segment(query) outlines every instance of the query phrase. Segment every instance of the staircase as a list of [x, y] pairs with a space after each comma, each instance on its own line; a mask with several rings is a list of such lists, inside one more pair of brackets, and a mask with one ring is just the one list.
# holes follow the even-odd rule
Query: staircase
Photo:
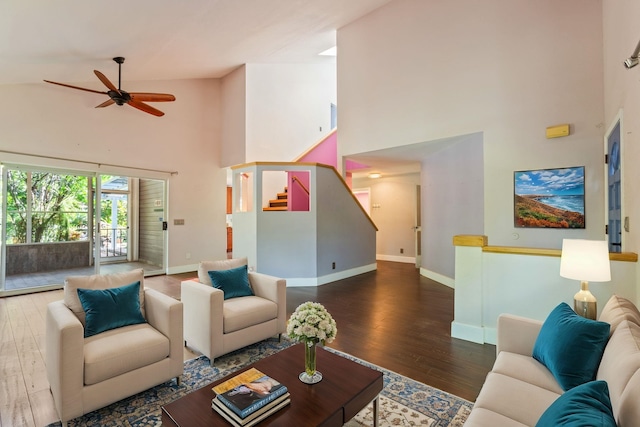
[[277, 193], [277, 198], [269, 200], [269, 206], [263, 208], [263, 211], [288, 211], [288, 199], [287, 186], [282, 193]]

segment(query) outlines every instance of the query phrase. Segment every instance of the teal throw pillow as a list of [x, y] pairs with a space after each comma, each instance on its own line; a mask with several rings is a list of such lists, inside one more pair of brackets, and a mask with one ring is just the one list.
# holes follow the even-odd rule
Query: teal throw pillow
[[95, 290], [78, 288], [77, 290], [79, 299], [86, 315], [84, 334], [85, 338], [113, 329], [125, 326], [137, 324], [147, 323], [141, 312], [139, 292], [140, 288], [140, 281], [131, 284], [115, 288]]
[[610, 324], [585, 318], [578, 315], [565, 303], [561, 303], [551, 312], [543, 324], [533, 348], [533, 357], [548, 368], [560, 385], [565, 391], [594, 379], [609, 336]]
[[562, 395], [551, 404], [536, 423], [536, 427], [582, 427], [586, 426], [601, 427], [616, 427], [616, 422], [614, 417], [610, 399], [608, 386], [605, 381], [592, 381], [573, 388]]
[[225, 300], [238, 297], [254, 295], [249, 283], [247, 266], [245, 265], [240, 267], [224, 270], [214, 270], [208, 272], [214, 287], [223, 291]]

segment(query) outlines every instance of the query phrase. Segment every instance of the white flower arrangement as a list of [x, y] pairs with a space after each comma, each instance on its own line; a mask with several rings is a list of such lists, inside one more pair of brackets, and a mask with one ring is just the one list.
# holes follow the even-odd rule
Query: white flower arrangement
[[322, 304], [313, 302], [306, 302], [298, 306], [290, 318], [287, 325], [287, 335], [294, 340], [304, 342], [310, 346], [319, 342], [323, 345], [332, 342], [337, 334], [337, 329], [336, 322]]

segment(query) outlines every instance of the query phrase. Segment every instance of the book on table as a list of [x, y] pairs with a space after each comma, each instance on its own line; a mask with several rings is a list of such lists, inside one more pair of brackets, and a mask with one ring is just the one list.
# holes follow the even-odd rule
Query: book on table
[[215, 399], [234, 412], [240, 419], [244, 419], [253, 413], [261, 409], [265, 406], [288, 393], [287, 387], [255, 368], [251, 368], [212, 388], [216, 395]]
[[250, 414], [246, 418], [241, 418], [233, 411], [219, 400], [215, 398], [212, 399], [212, 408], [233, 425], [239, 427], [250, 427], [260, 422], [274, 413], [278, 411], [290, 403], [290, 398], [289, 393], [287, 393]]

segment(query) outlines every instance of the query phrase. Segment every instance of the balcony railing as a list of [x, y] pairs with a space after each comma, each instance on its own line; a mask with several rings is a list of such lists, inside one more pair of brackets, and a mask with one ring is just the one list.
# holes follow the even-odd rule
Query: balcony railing
[[127, 255], [128, 241], [128, 228], [108, 228], [102, 227], [100, 230], [101, 258], [105, 258], [122, 257]]

